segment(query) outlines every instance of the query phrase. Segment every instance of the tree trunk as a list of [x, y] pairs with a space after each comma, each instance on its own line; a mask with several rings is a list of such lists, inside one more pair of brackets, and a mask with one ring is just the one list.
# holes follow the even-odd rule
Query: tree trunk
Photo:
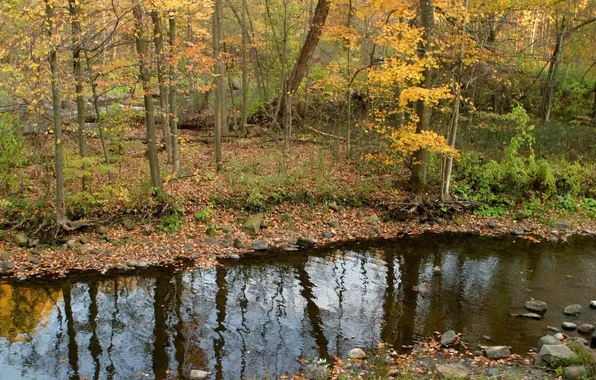
[[[285, 87], [281, 92], [286, 92], [291, 96], [295, 95], [303, 78], [306, 74], [310, 62], [323, 30], [330, 8], [330, 2], [327, 0], [318, 0], [314, 13], [313, 20], [294, 67], [291, 75], [286, 82]], [[283, 103], [280, 108], [281, 112], [284, 112], [285, 106]], [[279, 99], [283, 102], [286, 97], [283, 96]]]
[[169, 71], [169, 97], [168, 101], [169, 109], [169, 117], [168, 119], [170, 128], [169, 129], [171, 134], [172, 156], [173, 169], [175, 174], [178, 174], [180, 170], [180, 157], [178, 129], [177, 108], [177, 95], [176, 76], [177, 74], [173, 60], [175, 44], [176, 44], [176, 21], [174, 13], [169, 15], [169, 41], [170, 51], [169, 58], [170, 62]]
[[[68, 0], [68, 7], [71, 19], [73, 65], [73, 73], [75, 82], [76, 107], [77, 111], [76, 122], [78, 130], [79, 155], [84, 159], [88, 154], [88, 150], [87, 139], [85, 131], [85, 109], [83, 93], [83, 85], [84, 81], [82, 72], [81, 57], [82, 39], [80, 17], [80, 2], [73, 0]], [[86, 191], [89, 184], [89, 176], [84, 174], [82, 178], [82, 190]], [[87, 166], [83, 161], [82, 169], [86, 172]]]
[[218, 172], [222, 170], [222, 138], [223, 126], [224, 88], [224, 71], [222, 59], [220, 56], [221, 50], [221, 43], [223, 31], [221, 27], [222, 9], [222, 0], [215, 0], [215, 10], [213, 16], [213, 32], [214, 56], [217, 61], [215, 69], [216, 79], [216, 95], [215, 118], [215, 154], [216, 168]]
[[563, 44], [565, 32], [563, 25], [563, 30], [557, 35], [554, 49], [549, 62], [549, 68], [545, 85], [543, 94], [542, 107], [542, 122], [549, 122], [556, 88], [556, 78], [561, 57], [562, 44]]
[[142, 34], [143, 30], [143, 11], [140, 5], [136, 4], [133, 9], [135, 21], [135, 40], [139, 62], [139, 78], [143, 88], [145, 113], [146, 131], [146, 137], [151, 179], [151, 183], [155, 191], [162, 192], [162, 184], [160, 174], [159, 161], [156, 143], [156, 134], [154, 112], [151, 93], [149, 67], [148, 45]]
[[[427, 149], [420, 149], [413, 153], [413, 158], [411, 178], [411, 184], [412, 192], [418, 201], [422, 201], [425, 195], [427, 184], [427, 161], [428, 153]], [[432, 37], [434, 26], [434, 10], [432, 0], [420, 0], [421, 24], [424, 30], [423, 35], [423, 41], [419, 47], [419, 58], [424, 59], [432, 50]], [[420, 133], [425, 130], [429, 130], [432, 109], [423, 100], [419, 100], [416, 105], [416, 111], [419, 119], [415, 133]], [[431, 70], [428, 66], [423, 73], [424, 78], [422, 82], [425, 89], [431, 89]]]
[[58, 228], [63, 226], [67, 223], [65, 207], [64, 182], [64, 169], [63, 152], [62, 129], [62, 123], [60, 109], [60, 93], [58, 85], [58, 72], [57, 49], [53, 41], [52, 41], [57, 32], [54, 16], [54, 7], [50, 0], [45, 0], [46, 6], [46, 15], [48, 26], [48, 34], [51, 41], [51, 45], [48, 56], [51, 70], [51, 92], [53, 112], [53, 121], [55, 154], [56, 190], [56, 220]]
[[160, 118], [162, 126], [163, 135], [163, 139], [165, 143], [165, 148], [168, 155], [168, 159], [172, 161], [172, 141], [168, 119], [168, 92], [166, 82], [166, 77], [167, 67], [164, 49], [163, 34], [161, 18], [158, 11], [152, 11], [151, 15], [153, 26], [154, 36], [155, 54], [157, 62], [157, 70], [160, 99]]
[[247, 45], [248, 35], [247, 37], [246, 19], [247, 7], [246, 0], [242, 0], [241, 7], [241, 24], [242, 38], [241, 42], [242, 60], [242, 108], [240, 125], [241, 123], [241, 132], [243, 136], [247, 136], [247, 124], [249, 104], [248, 101], [248, 62]]

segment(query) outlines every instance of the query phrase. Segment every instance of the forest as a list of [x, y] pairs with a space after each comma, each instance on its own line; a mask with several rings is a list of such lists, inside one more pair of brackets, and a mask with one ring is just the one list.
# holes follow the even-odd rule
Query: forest
[[[596, 214], [596, 3], [588, 0], [494, 0], [428, 0], [395, 2], [384, 0], [217, 0], [209, 3], [178, 0], [8, 0], [0, 5], [2, 20], [0, 52], [0, 228], [6, 249], [24, 261], [23, 273], [36, 272], [40, 261], [55, 273], [65, 266], [89, 269], [81, 257], [109, 246], [123, 254], [106, 260], [113, 266], [149, 240], [181, 245], [199, 237], [199, 246], [218, 244], [211, 238], [222, 236], [223, 250], [214, 249], [218, 255], [249, 246], [250, 221], [258, 220], [253, 235], [262, 228], [271, 244], [282, 247], [302, 235], [329, 241], [429, 230], [490, 228], [550, 230], [553, 223], [572, 221], [590, 233]], [[165, 258], [153, 257], [148, 264], [160, 263]]]

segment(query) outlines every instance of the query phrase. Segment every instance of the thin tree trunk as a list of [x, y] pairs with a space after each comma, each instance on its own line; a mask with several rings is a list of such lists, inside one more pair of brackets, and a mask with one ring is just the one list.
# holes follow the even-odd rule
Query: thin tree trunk
[[152, 186], [157, 192], [161, 193], [162, 187], [156, 141], [156, 134], [154, 112], [150, 84], [150, 77], [148, 63], [148, 45], [142, 34], [143, 30], [143, 13], [141, 5], [136, 4], [133, 9], [135, 20], [135, 31], [136, 33], [135, 40], [139, 62], [139, 78], [143, 88], [145, 113], [147, 147]]
[[[75, 83], [76, 106], [77, 112], [76, 120], [78, 131], [79, 154], [83, 159], [88, 156], [88, 150], [87, 139], [85, 131], [85, 105], [83, 95], [83, 85], [84, 81], [82, 72], [81, 57], [82, 39], [80, 17], [80, 2], [73, 0], [68, 0], [68, 7], [71, 19], [72, 42], [73, 68]], [[85, 191], [88, 189], [89, 181], [89, 176], [85, 174], [82, 177], [82, 190]], [[82, 168], [85, 173], [87, 166], [83, 160]]]
[[[58, 85], [58, 72], [57, 49], [52, 40], [48, 56], [51, 70], [51, 89], [53, 113], [53, 121], [55, 154], [56, 188], [56, 220], [58, 228], [65, 226], [67, 221], [65, 207], [64, 182], [64, 169], [63, 152], [62, 129], [62, 123], [60, 111], [60, 93]], [[50, 0], [45, 0], [46, 6], [46, 20], [48, 24], [48, 34], [51, 41], [57, 33], [55, 21], [54, 6]]]
[[556, 80], [559, 64], [560, 63], [562, 46], [565, 33], [563, 29], [557, 36], [554, 49], [550, 59], [549, 66], [542, 103], [542, 121], [547, 123], [550, 119], [550, 116], [554, 99], [554, 95], [556, 87]]
[[221, 28], [222, 6], [221, 0], [215, 0], [215, 10], [213, 16], [213, 32], [214, 56], [217, 61], [215, 69], [216, 79], [216, 93], [215, 116], [215, 154], [216, 168], [218, 172], [222, 170], [222, 148], [223, 116], [223, 94], [224, 96], [223, 65], [222, 58], [220, 57], [221, 49], [221, 40], [222, 32]]
[[242, 38], [241, 42], [242, 60], [242, 96], [241, 127], [241, 132], [243, 136], [247, 136], [247, 124], [249, 104], [248, 101], [248, 62], [247, 45], [248, 35], [247, 37], [246, 19], [247, 7], [246, 0], [242, 0], [241, 7], [241, 24]]
[[180, 169], [180, 157], [178, 129], [177, 108], [177, 100], [176, 69], [173, 60], [174, 52], [176, 41], [176, 20], [174, 14], [169, 14], [169, 41], [170, 51], [169, 58], [170, 62], [169, 71], [169, 97], [168, 101], [169, 107], [169, 121], [172, 144], [172, 160], [174, 173], [179, 175]]
[[[425, 195], [427, 184], [427, 167], [428, 153], [427, 149], [420, 149], [413, 153], [413, 158], [411, 178], [411, 184], [412, 192], [418, 201], [422, 201]], [[432, 50], [432, 37], [434, 26], [434, 10], [432, 0], [420, 0], [421, 24], [424, 30], [423, 37], [423, 41], [420, 45], [419, 50], [419, 58], [424, 59]], [[431, 108], [423, 100], [419, 100], [416, 105], [416, 111], [419, 119], [416, 130], [418, 134], [430, 128]], [[423, 73], [424, 78], [422, 82], [425, 89], [431, 89], [431, 70], [428, 66]]]
[[155, 52], [157, 63], [157, 70], [160, 99], [160, 118], [162, 126], [163, 135], [163, 139], [165, 143], [165, 148], [168, 155], [168, 159], [172, 161], [172, 141], [168, 119], [168, 91], [166, 83], [167, 67], [164, 49], [163, 34], [161, 17], [158, 11], [152, 11], [151, 16], [153, 25]]
[[[351, 119], [352, 109], [351, 86], [351, 50], [350, 41], [348, 38], [347, 43], [347, 76], [348, 80], [347, 97], [347, 157], [350, 158], [351, 156]], [[351, 26], [352, 12], [353, 7], [352, 0], [349, 0], [349, 6], [347, 20], [347, 26], [348, 30]]]

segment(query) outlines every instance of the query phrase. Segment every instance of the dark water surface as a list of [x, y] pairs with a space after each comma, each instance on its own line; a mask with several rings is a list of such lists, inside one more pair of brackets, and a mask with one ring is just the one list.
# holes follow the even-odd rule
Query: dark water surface
[[[569, 244], [536, 244], [521, 240], [488, 238], [460, 235], [427, 235], [388, 242], [368, 242], [268, 258], [245, 260], [209, 270], [177, 273], [163, 272], [137, 276], [76, 278], [69, 281], [14, 285], [0, 282], [0, 379], [63, 379], [85, 377], [91, 379], [186, 378], [191, 369], [207, 369], [219, 379], [260, 378], [290, 373], [299, 368], [299, 359], [343, 355], [353, 347], [372, 346], [381, 340], [399, 346], [450, 328], [463, 333], [466, 340], [477, 343], [510, 345], [514, 352], [523, 354], [546, 332], [547, 326], [560, 326], [564, 320], [595, 323], [596, 311], [589, 309], [589, 302], [596, 299], [596, 239], [572, 238]], [[514, 318], [510, 314], [524, 312], [523, 303], [532, 297], [547, 302], [549, 309], [542, 321]], [[580, 303], [584, 309], [580, 317], [565, 318], [562, 311], [566, 305]], [[490, 336], [494, 342], [487, 342], [482, 336]]]

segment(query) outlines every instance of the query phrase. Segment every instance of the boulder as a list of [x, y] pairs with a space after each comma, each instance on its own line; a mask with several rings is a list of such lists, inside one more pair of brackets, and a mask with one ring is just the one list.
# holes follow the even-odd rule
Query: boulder
[[440, 378], [455, 379], [465, 379], [469, 377], [471, 373], [470, 369], [462, 364], [454, 363], [456, 364], [440, 364], [435, 367], [438, 373]]
[[545, 302], [537, 300], [532, 299], [532, 300], [526, 302], [525, 304], [525, 308], [531, 311], [542, 313], [546, 312], [547, 308], [547, 304]]
[[590, 307], [592, 308], [596, 308], [596, 301], [591, 301], [590, 303]]
[[557, 345], [544, 345], [539, 352], [540, 358], [551, 366], [551, 367], [556, 368], [560, 365], [561, 361], [571, 358], [574, 354], [573, 351], [566, 346], [561, 344]]
[[555, 221], [552, 226], [553, 228], [553, 229], [561, 231], [567, 231], [572, 229], [572, 228], [569, 222], [562, 220], [558, 220], [560, 221]]
[[353, 348], [355, 349], [350, 350], [348, 354], [348, 357], [351, 359], [356, 359], [361, 360], [366, 359], [367, 355], [362, 349], [358, 348]]
[[250, 249], [254, 251], [264, 251], [268, 249], [268, 242], [264, 240], [258, 240], [251, 243]]
[[247, 220], [244, 224], [242, 228], [243, 232], [252, 235], [256, 235], [259, 233], [260, 229], [263, 225], [264, 221], [263, 217], [263, 213], [258, 213]]
[[24, 247], [27, 246], [28, 240], [27, 235], [22, 233], [17, 233], [14, 238], [14, 242], [20, 247]]
[[577, 304], [573, 304], [575, 305], [570, 305], [565, 308], [564, 310], [564, 314], [567, 315], [579, 315], [581, 312], [581, 305]]
[[450, 330], [444, 333], [443, 333], [440, 340], [440, 344], [443, 346], [448, 346], [452, 344], [453, 344], [457, 337], [457, 336], [454, 330]]
[[304, 237], [300, 237], [297, 241], [297, 245], [302, 248], [311, 248], [315, 246], [318, 243], [316, 239], [312, 239]]
[[192, 370], [190, 374], [190, 379], [193, 380], [202, 380], [207, 379], [208, 375], [209, 377], [209, 372], [201, 370]]
[[585, 379], [584, 375], [588, 374], [587, 373], [587, 368], [584, 366], [571, 366], [564, 368], [563, 374], [565, 379], [568, 380], [574, 380]]
[[581, 345], [585, 347], [587, 347], [589, 346], [589, 342], [585, 338], [579, 337], [574, 337], [571, 341]]
[[578, 326], [574, 323], [570, 322], [563, 322], [562, 327], [565, 330], [572, 331], [576, 329], [577, 327]]
[[546, 335], [541, 338], [540, 339], [538, 342], [538, 347], [539, 351], [544, 345], [555, 345], [562, 344], [559, 340], [550, 335]]
[[494, 347], [490, 347], [486, 348], [486, 356], [490, 359], [497, 359], [506, 358], [510, 356], [511, 354], [509, 347], [505, 346], [492, 346]]
[[590, 324], [585, 323], [580, 325], [579, 324], [577, 331], [584, 334], [590, 334], [594, 332], [595, 331], [595, 327], [594, 326]]

